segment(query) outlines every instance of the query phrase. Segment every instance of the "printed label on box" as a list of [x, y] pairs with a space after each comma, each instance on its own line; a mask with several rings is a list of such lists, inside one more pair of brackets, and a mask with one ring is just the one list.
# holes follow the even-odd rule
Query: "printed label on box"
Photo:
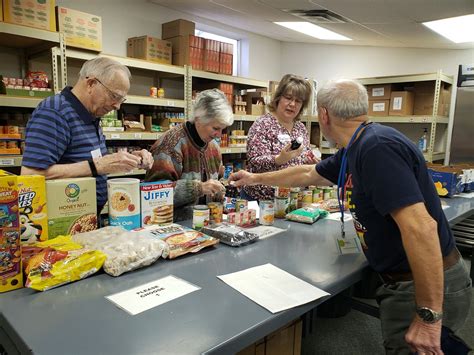
[[395, 97], [394, 99], [393, 97], [393, 101], [392, 108], [394, 110], [400, 110], [402, 109], [403, 99], [402, 97]]
[[381, 112], [385, 111], [385, 103], [374, 103], [372, 107], [374, 112]]
[[384, 87], [380, 87], [378, 88], [373, 88], [372, 91], [372, 95], [373, 97], [384, 96]]

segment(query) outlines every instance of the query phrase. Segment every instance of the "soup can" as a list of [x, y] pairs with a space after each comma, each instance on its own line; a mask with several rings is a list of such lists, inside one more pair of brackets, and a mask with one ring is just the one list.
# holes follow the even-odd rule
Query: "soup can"
[[275, 208], [274, 206], [275, 211], [274, 214], [275, 218], [285, 218], [288, 206], [289, 198], [287, 197], [276, 197], [275, 200]]
[[236, 203], [235, 211], [238, 212], [244, 211], [248, 209], [248, 201], [244, 199], [238, 199], [237, 198]]
[[107, 181], [108, 191], [109, 213], [110, 226], [120, 226], [128, 230], [131, 230], [140, 227], [140, 190], [139, 188], [140, 180], [132, 178], [119, 178], [115, 179], [110, 179]]
[[158, 88], [156, 87], [150, 87], [150, 97], [157, 98], [157, 96]]
[[259, 220], [260, 224], [265, 225], [273, 225], [274, 221], [274, 202], [269, 200], [262, 200], [264, 201], [260, 201], [259, 205], [260, 209], [260, 213]]
[[204, 205], [195, 205], [193, 208], [193, 217], [192, 228], [196, 230], [200, 230], [201, 229], [205, 226], [209, 225], [210, 214], [210, 210], [208, 206]]
[[210, 218], [210, 222], [211, 221], [217, 224], [222, 222], [223, 216], [223, 204], [218, 202], [210, 202], [206, 205], [209, 207]]
[[311, 190], [303, 190], [302, 193], [302, 198], [301, 207], [308, 207], [312, 204], [313, 198], [313, 191]]
[[331, 194], [332, 188], [330, 187], [324, 187], [323, 190], [323, 200], [327, 200], [331, 198]]
[[157, 91], [157, 97], [160, 98], [164, 98], [165, 96], [165, 92], [164, 88], [159, 88]]
[[297, 209], [298, 207], [298, 199], [299, 191], [291, 191], [290, 194], [289, 204], [288, 208], [288, 212], [290, 212]]

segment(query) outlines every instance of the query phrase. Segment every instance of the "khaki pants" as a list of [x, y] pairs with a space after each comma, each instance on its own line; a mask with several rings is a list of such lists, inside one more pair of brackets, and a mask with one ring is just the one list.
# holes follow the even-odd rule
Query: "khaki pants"
[[[376, 298], [380, 308], [380, 317], [382, 328], [382, 332], [386, 354], [410, 354], [410, 350], [404, 339], [404, 337], [415, 315], [415, 304], [414, 281], [405, 281], [392, 284], [384, 284], [377, 291]], [[444, 271], [444, 283], [443, 324], [455, 333], [463, 326], [468, 316], [471, 302], [471, 287], [472, 283], [462, 257], [456, 264]]]

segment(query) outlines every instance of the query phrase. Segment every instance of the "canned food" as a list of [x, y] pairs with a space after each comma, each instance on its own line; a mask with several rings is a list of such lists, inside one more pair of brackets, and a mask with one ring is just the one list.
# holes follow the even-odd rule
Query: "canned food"
[[16, 141], [7, 141], [6, 144], [7, 142], [6, 146], [7, 144], [7, 149], [18, 148], [18, 142]]
[[236, 212], [244, 211], [248, 209], [248, 201], [244, 199], [237, 199], [236, 202], [236, 208], [235, 206]]
[[273, 225], [274, 221], [274, 201], [264, 200], [260, 201], [259, 205], [260, 209], [260, 213], [259, 220], [260, 224], [265, 225]]
[[331, 198], [331, 194], [332, 188], [328, 187], [324, 187], [323, 190], [323, 200], [327, 200]]
[[196, 230], [200, 230], [201, 229], [209, 224], [210, 212], [209, 207], [205, 205], [195, 205], [193, 208], [193, 217], [192, 228]]
[[308, 207], [312, 204], [313, 200], [313, 191], [311, 190], [303, 190], [302, 193], [302, 201], [301, 206], [304, 207]]
[[218, 202], [210, 202], [206, 205], [209, 207], [210, 218], [210, 222], [211, 221], [217, 224], [222, 222], [223, 216], [223, 204]]
[[158, 92], [158, 88], [156, 87], [150, 87], [150, 97], [157, 98]]
[[284, 218], [286, 217], [286, 213], [288, 206], [289, 198], [287, 197], [276, 197], [275, 200], [275, 205], [274, 210], [275, 210], [274, 214], [275, 218]]
[[290, 194], [290, 188], [286, 187], [281, 187], [277, 186], [275, 189], [275, 197], [281, 197], [288, 198]]
[[158, 98], [164, 98], [165, 96], [165, 92], [164, 88], [160, 88], [157, 90], [157, 94]]
[[313, 203], [317, 203], [321, 201], [322, 201], [323, 197], [322, 190], [321, 190], [317, 188], [313, 189]]
[[298, 199], [299, 191], [291, 191], [290, 194], [290, 198], [288, 208], [288, 212], [290, 212], [297, 209], [298, 207]]
[[9, 126], [11, 125], [4, 127], [6, 128], [5, 133], [8, 134], [19, 134], [19, 127], [17, 126]]
[[7, 142], [5, 141], [0, 141], [0, 149], [6, 149], [7, 147]]

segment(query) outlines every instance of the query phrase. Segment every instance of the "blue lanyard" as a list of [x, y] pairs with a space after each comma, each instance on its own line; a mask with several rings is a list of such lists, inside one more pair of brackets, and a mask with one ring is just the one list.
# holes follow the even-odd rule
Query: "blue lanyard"
[[342, 237], [345, 237], [344, 224], [344, 189], [346, 173], [347, 161], [347, 156], [348, 150], [357, 136], [361, 129], [367, 126], [368, 122], [363, 122], [356, 130], [352, 136], [346, 148], [343, 148], [343, 150], [340, 170], [339, 171], [338, 180], [337, 187], [338, 185], [337, 196], [338, 202], [341, 215], [341, 233]]

